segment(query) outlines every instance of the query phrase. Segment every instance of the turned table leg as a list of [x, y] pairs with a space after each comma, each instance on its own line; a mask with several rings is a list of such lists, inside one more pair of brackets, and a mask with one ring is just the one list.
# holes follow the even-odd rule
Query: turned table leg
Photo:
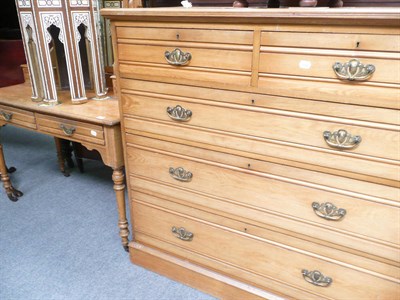
[[114, 184], [114, 188], [116, 195], [117, 205], [119, 217], [118, 220], [118, 225], [120, 229], [119, 233], [121, 238], [123, 247], [127, 251], [129, 251], [128, 243], [129, 243], [128, 237], [129, 237], [128, 223], [126, 215], [125, 198], [125, 189], [123, 168], [113, 168], [113, 173], [112, 177]]
[[69, 172], [66, 170], [64, 160], [64, 156], [63, 156], [61, 140], [60, 138], [54, 137], [54, 139], [56, 147], [58, 162], [60, 170], [66, 177], [70, 176]]
[[8, 197], [11, 201], [17, 201], [19, 197], [23, 196], [23, 193], [12, 186], [10, 179], [8, 175], [7, 168], [5, 162], [2, 145], [0, 143], [0, 172], [1, 180], [3, 183], [4, 188]]

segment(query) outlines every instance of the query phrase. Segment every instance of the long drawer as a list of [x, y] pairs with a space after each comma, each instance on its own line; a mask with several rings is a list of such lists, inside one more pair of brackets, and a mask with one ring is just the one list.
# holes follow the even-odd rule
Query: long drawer
[[[290, 247], [246, 234], [196, 218], [195, 212], [191, 210], [192, 215], [184, 215], [143, 202], [139, 201], [132, 202], [132, 213], [135, 220], [134, 226], [136, 241], [168, 251], [174, 251], [174, 247], [168, 247], [168, 244], [175, 245], [179, 248], [186, 249], [237, 267], [245, 272], [249, 271], [287, 284], [292, 287], [307, 291], [312, 294], [330, 298], [344, 298], [351, 293], [354, 298], [393, 299], [398, 295], [399, 289], [398, 283], [394, 279], [378, 277], [335, 261], [329, 260], [307, 253], [302, 252]], [[236, 276], [241, 277], [240, 271]]]
[[32, 129], [36, 129], [36, 122], [34, 113], [16, 108], [0, 105], [0, 123], [9, 123], [15, 125]]
[[68, 119], [64, 119], [40, 114], [37, 115], [38, 130], [43, 132], [48, 133], [71, 140], [75, 140], [81, 142], [88, 142], [103, 145], [105, 144], [104, 137], [103, 127], [98, 125], [89, 123], [76, 121]]
[[[128, 167], [131, 173], [140, 176], [166, 184], [208, 195], [225, 200], [230, 213], [249, 218], [243, 215], [240, 206], [244, 206], [263, 213], [254, 214], [254, 219], [310, 236], [373, 254], [396, 260], [399, 241], [399, 230], [397, 222], [399, 212], [398, 207], [367, 201], [354, 197], [313, 188], [309, 185], [293, 184], [289, 178], [279, 177], [229, 166], [165, 152], [153, 151], [142, 146], [130, 145], [128, 136], [127, 159]], [[370, 243], [382, 243], [371, 249]], [[277, 215], [279, 220], [273, 221]], [[246, 182], [245, 188], [241, 185]], [[271, 213], [274, 217], [268, 218]], [[286, 223], [285, 218], [290, 219]]]
[[[235, 91], [212, 89], [207, 88], [147, 81], [126, 79], [120, 79], [121, 90], [132, 95], [147, 95], [155, 98], [162, 97], [169, 97], [169, 99], [200, 99], [214, 101], [214, 104], [220, 103], [224, 103], [244, 105], [249, 107], [266, 108], [273, 111], [278, 110], [289, 112], [295, 112], [326, 116], [336, 117], [358, 121], [366, 121], [387, 124], [400, 125], [400, 110], [380, 108], [380, 100], [376, 96], [360, 99], [363, 100], [368, 100], [370, 105], [375, 106], [372, 108], [367, 106], [353, 105], [346, 103], [340, 103], [340, 98], [336, 98], [336, 103], [302, 99], [272, 96], [263, 94], [239, 92]], [[360, 100], [357, 97], [353, 100]], [[394, 98], [391, 102], [395, 102]]]
[[[126, 129], [140, 130], [187, 140], [210, 144], [233, 149], [310, 164], [332, 169], [332, 172], [343, 172], [358, 173], [363, 177], [370, 176], [391, 180], [386, 184], [395, 185], [400, 178], [398, 159], [399, 153], [399, 139], [400, 135], [398, 131], [349, 125], [336, 122], [329, 122], [268, 113], [258, 110], [241, 110], [236, 107], [224, 107], [213, 105], [204, 105], [206, 102], [186, 103], [187, 98], [179, 101], [139, 96], [122, 95], [124, 115], [128, 116], [135, 115], [141, 118], [147, 118], [140, 121], [127, 117], [125, 123]], [[352, 135], [357, 135], [361, 137], [361, 143], [353, 149], [341, 149], [331, 148], [325, 140], [324, 134], [331, 135], [330, 144], [333, 135], [346, 131]], [[167, 110], [180, 110], [183, 114], [183, 108], [191, 111], [190, 120], [183, 122], [172, 120], [168, 115]], [[385, 156], [391, 160], [382, 159], [373, 155]], [[149, 120], [157, 120], [157, 124]], [[385, 153], [382, 149], [388, 149]]]
[[[167, 98], [122, 94], [123, 114], [156, 119], [198, 127], [218, 130], [246, 135], [253, 137], [259, 137], [298, 144], [302, 145], [334, 150], [338, 153], [346, 152], [396, 160], [400, 161], [400, 127], [393, 126], [392, 130], [387, 130], [353, 125], [345, 120], [341, 123], [329, 120], [325, 121], [323, 118], [317, 119], [312, 115], [299, 115], [293, 114], [289, 115], [279, 111], [272, 113], [270, 111], [242, 106], [226, 106], [206, 101], [201, 101], [193, 99], [171, 100]], [[349, 141], [348, 146], [339, 142], [340, 138], [333, 138], [333, 134], [341, 132], [353, 137], [360, 136], [361, 143], [353, 143]], [[328, 138], [323, 135], [328, 131], [332, 137]], [[185, 115], [185, 111], [190, 111], [190, 116]]]

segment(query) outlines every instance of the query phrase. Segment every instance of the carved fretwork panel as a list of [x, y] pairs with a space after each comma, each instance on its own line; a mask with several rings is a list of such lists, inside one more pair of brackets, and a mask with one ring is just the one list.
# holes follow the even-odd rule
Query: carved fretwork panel
[[20, 12], [20, 23], [24, 37], [25, 48], [32, 85], [32, 99], [42, 101], [50, 105], [58, 104], [57, 91], [61, 89], [70, 89], [72, 103], [83, 103], [87, 101], [86, 90], [92, 90], [96, 95], [96, 99], [105, 99], [107, 92], [104, 73], [104, 66], [101, 42], [101, 33], [98, 14], [97, 1], [87, 0], [16, 0], [17, 8]]

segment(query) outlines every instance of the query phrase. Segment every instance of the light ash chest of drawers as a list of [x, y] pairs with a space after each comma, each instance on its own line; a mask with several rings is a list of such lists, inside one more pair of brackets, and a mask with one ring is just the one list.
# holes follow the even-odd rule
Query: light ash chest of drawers
[[132, 10], [104, 10], [103, 14], [112, 20], [117, 79], [119, 91], [132, 223], [133, 240], [130, 245], [131, 261], [222, 298], [233, 299], [277, 298], [320, 299], [400, 299], [400, 223], [399, 215], [400, 107], [400, 11], [395, 9], [288, 9], [284, 10], [240, 9], [136, 9]]

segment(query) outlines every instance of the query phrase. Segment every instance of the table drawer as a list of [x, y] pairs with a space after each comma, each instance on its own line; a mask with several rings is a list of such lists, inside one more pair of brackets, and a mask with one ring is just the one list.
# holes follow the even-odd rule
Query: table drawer
[[[339, 298], [346, 298], [350, 295], [355, 298], [362, 299], [393, 299], [397, 297], [399, 290], [399, 286], [396, 280], [375, 276], [336, 261], [329, 261], [306, 252], [298, 252], [297, 249], [246, 234], [196, 218], [196, 212], [190, 209], [191, 215], [185, 215], [142, 202], [132, 201], [132, 209], [136, 241], [163, 249], [167, 243], [221, 261], [237, 267], [242, 270], [256, 273], [271, 279], [283, 282], [289, 285], [324, 297]], [[319, 271], [330, 279], [316, 280]], [[155, 237], [163, 242], [152, 245]], [[306, 270], [310, 272], [315, 271], [314, 281], [311, 274], [306, 274]], [[169, 247], [163, 250], [170, 251], [174, 249]], [[243, 277], [240, 271], [235, 276]]]
[[[324, 55], [319, 54], [322, 50], [317, 53], [290, 53], [290, 49], [287, 54], [283, 48], [274, 52], [274, 48], [265, 48], [260, 55], [260, 61], [259, 72], [268, 74], [302, 76], [318, 78], [338, 79], [348, 84], [354, 84], [354, 81], [343, 79], [335, 73], [333, 66], [337, 63], [344, 64], [352, 61], [356, 64], [356, 60], [364, 66], [373, 65], [375, 69], [372, 76], [361, 81], [370, 82], [392, 83], [400, 84], [400, 62], [399, 57], [396, 59], [390, 59], [362, 57], [357, 57], [357, 54], [352, 53], [347, 55], [338, 56], [328, 53]], [[360, 75], [355, 75], [356, 77], [363, 78], [366, 76]], [[359, 85], [361, 83], [356, 81]], [[358, 67], [360, 70], [362, 67]]]
[[[300, 223], [306, 222], [310, 225], [306, 234], [318, 238], [358, 249], [360, 245], [352, 244], [348, 238], [337, 239], [337, 233], [343, 233], [358, 238], [367, 238], [372, 241], [396, 247], [400, 244], [400, 230], [397, 223], [399, 212], [398, 207], [375, 202], [359, 198], [332, 192], [322, 186], [315, 188], [304, 182], [291, 183], [290, 178], [273, 176], [267, 173], [256, 172], [217, 163], [195, 160], [185, 156], [153, 152], [140, 146], [136, 146], [129, 143], [131, 139], [127, 137], [128, 144], [127, 151], [127, 162], [130, 173], [180, 188], [202, 193], [224, 200], [236, 208], [228, 208], [236, 214], [245, 218], [240, 209], [241, 205], [259, 211], [263, 211], [265, 215], [253, 216], [259, 222], [268, 222], [267, 214], [278, 214]], [[288, 224], [281, 222], [280, 227], [304, 233], [302, 228], [293, 228]], [[368, 252], [368, 249], [361, 249]]]
[[64, 119], [45, 115], [37, 114], [37, 119], [38, 127], [39, 131], [52, 134], [65, 139], [81, 142], [86, 142], [104, 145], [104, 136], [103, 127], [101, 126], [89, 123], [76, 121], [68, 119]]
[[7, 106], [0, 105], [0, 124], [3, 123], [7, 124], [8, 123], [19, 126], [24, 127], [31, 129], [36, 129], [36, 122], [34, 113], [29, 111], [23, 110], [20, 109]]
[[[393, 126], [393, 130], [389, 130], [360, 126], [350, 125], [354, 122], [339, 123], [340, 119], [335, 122], [311, 115], [304, 115], [288, 114], [283, 111], [278, 111], [274, 114], [267, 110], [238, 106], [225, 106], [221, 104], [203, 101], [190, 102], [186, 99], [179, 101], [156, 97], [122, 94], [123, 114], [150, 118], [182, 124], [186, 126], [195, 126], [201, 128], [214, 129], [224, 131], [228, 133], [234, 133], [292, 143], [302, 146], [311, 146], [335, 151], [339, 153], [352, 153], [396, 160], [400, 160], [400, 132], [398, 126]], [[190, 111], [190, 116], [176, 117], [180, 113], [185, 115], [185, 111]]]
[[400, 50], [400, 44], [396, 35], [357, 34], [351, 33], [340, 33], [326, 32], [322, 33], [312, 32], [285, 32], [267, 31], [261, 34], [261, 46], [283, 47], [306, 48], [338, 49], [364, 51], [362, 50], [372, 51], [395, 52]]

